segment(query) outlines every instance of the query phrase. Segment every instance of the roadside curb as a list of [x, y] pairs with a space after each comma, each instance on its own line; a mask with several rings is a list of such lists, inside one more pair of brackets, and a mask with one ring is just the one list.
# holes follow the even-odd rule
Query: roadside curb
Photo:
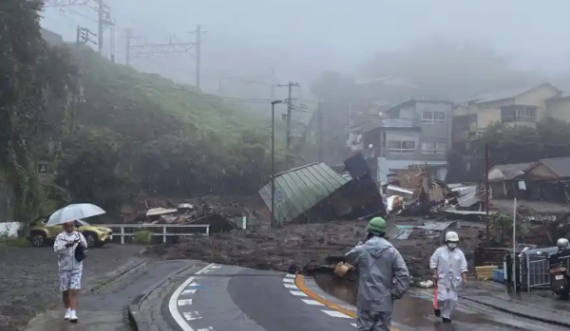
[[[136, 270], [143, 266], [149, 262], [148, 258], [142, 257], [137, 257], [133, 262], [123, 266], [117, 270], [111, 273], [110, 277], [106, 278], [104, 281], [94, 284], [87, 290], [92, 293], [96, 292], [102, 289], [113, 282], [127, 274]], [[145, 248], [134, 254], [139, 255], [143, 254], [147, 250]]]
[[[499, 311], [511, 314], [516, 316], [521, 317], [540, 322], [547, 324], [555, 325], [570, 328], [570, 321], [554, 320], [542, 317], [538, 315], [532, 315], [526, 314], [516, 310], [515, 308], [508, 308], [508, 305], [501, 306], [501, 305], [490, 304], [490, 303], [475, 299], [471, 297], [463, 296], [458, 296], [462, 299], [469, 301], [488, 307], [495, 309]], [[510, 303], [509, 301], [503, 300], [506, 303]]]
[[151, 324], [147, 319], [140, 311], [140, 307], [147, 297], [158, 288], [179, 274], [189, 269], [196, 267], [196, 264], [203, 261], [197, 261], [193, 262], [190, 260], [169, 260], [165, 261], [157, 261], [152, 263], [160, 264], [165, 263], [180, 262], [182, 261], [191, 263], [189, 265], [170, 273], [151, 286], [146, 290], [132, 300], [128, 307], [128, 318], [132, 328], [137, 331], [151, 331]]

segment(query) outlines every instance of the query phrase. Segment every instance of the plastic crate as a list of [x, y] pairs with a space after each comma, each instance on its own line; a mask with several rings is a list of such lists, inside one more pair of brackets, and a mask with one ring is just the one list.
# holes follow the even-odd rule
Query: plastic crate
[[491, 266], [478, 266], [474, 269], [476, 269], [476, 278], [479, 280], [488, 280], [493, 279], [494, 273], [493, 271], [498, 268], [498, 267], [494, 265], [489, 265]]
[[493, 271], [493, 279], [495, 282], [504, 283], [505, 283], [505, 277], [504, 270], [502, 269], [496, 269], [494, 270]]

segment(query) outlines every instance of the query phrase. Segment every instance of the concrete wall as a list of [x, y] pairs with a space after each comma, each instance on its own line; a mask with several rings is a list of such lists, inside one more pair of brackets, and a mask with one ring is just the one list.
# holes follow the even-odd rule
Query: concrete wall
[[21, 223], [17, 222], [0, 222], [0, 236], [2, 236], [6, 235], [10, 237], [17, 237], [18, 235], [18, 231], [21, 227]]
[[[421, 122], [421, 131], [419, 135], [420, 145], [418, 151], [417, 159], [429, 161], [441, 161], [447, 159], [447, 152], [450, 148], [452, 131], [453, 115], [453, 106], [451, 103], [439, 102], [416, 102], [416, 113], [419, 118], [421, 118], [423, 112], [445, 112], [445, 121], [442, 123], [427, 123]], [[421, 142], [445, 143], [445, 152], [442, 154], [427, 154], [422, 152], [421, 146]]]

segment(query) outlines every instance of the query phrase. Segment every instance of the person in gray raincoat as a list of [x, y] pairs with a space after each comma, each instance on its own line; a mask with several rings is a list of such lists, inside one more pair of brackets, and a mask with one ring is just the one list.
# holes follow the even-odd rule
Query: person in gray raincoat
[[380, 217], [375, 217], [369, 223], [365, 240], [359, 243], [347, 253], [345, 258], [346, 262], [358, 267], [359, 271], [359, 280], [357, 300], [357, 330], [362, 331], [390, 331], [394, 300], [401, 298], [408, 288], [410, 281], [409, 271], [399, 251], [389, 242], [384, 238], [387, 226], [386, 221]]

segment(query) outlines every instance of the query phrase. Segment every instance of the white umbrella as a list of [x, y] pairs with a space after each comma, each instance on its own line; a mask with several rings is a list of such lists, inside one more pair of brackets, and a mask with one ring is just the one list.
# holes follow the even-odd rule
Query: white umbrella
[[46, 225], [48, 226], [52, 226], [61, 224], [76, 220], [82, 219], [99, 215], [107, 213], [101, 208], [95, 205], [86, 203], [81, 204], [72, 204], [60, 209], [55, 212], [50, 216]]

